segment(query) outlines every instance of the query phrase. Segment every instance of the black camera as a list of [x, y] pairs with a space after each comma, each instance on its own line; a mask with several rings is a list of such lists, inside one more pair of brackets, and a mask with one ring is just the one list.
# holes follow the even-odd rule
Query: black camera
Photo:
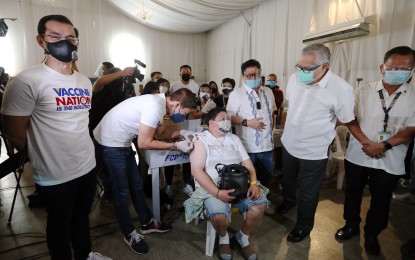
[[127, 78], [129, 83], [134, 83], [137, 81], [134, 79], [138, 79], [139, 81], [143, 81], [144, 77], [143, 73], [142, 75], [138, 67], [138, 65], [144, 68], [146, 68], [146, 64], [142, 63], [140, 60], [134, 59], [135, 66], [133, 75], [128, 77]]

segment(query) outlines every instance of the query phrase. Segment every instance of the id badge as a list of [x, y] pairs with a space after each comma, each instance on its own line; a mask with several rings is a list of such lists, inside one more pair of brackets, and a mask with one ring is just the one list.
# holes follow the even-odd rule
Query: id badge
[[391, 137], [391, 134], [392, 133], [388, 132], [380, 131], [382, 132], [378, 132], [377, 137], [377, 142], [381, 142], [386, 141]]

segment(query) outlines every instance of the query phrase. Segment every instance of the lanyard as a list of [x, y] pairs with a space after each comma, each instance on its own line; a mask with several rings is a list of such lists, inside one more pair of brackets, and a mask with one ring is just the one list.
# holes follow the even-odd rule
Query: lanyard
[[389, 107], [390, 108], [386, 108], [386, 105], [382, 90], [379, 90], [379, 95], [383, 110], [385, 114], [384, 121], [384, 126], [383, 124], [384, 132], [386, 132], [387, 126], [387, 124], [389, 116], [388, 114], [391, 109], [394, 105], [401, 94], [403, 92], [400, 92], [396, 93], [396, 94]]

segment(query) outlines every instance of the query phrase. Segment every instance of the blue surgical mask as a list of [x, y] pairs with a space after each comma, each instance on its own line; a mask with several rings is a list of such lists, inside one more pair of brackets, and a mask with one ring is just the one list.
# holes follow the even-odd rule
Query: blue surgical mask
[[302, 70], [298, 70], [297, 72], [297, 76], [299, 81], [304, 84], [308, 84], [314, 81], [314, 71], [308, 71], [306, 72]]
[[186, 115], [180, 113], [176, 113], [170, 116], [171, 120], [175, 123], [179, 123], [185, 121], [186, 119]]
[[266, 85], [270, 87], [270, 88], [274, 88], [276, 85], [276, 81], [267, 81]]
[[254, 89], [260, 85], [261, 81], [261, 79], [255, 79], [253, 80], [245, 80], [245, 85], [250, 88], [253, 89]]
[[412, 71], [401, 70], [397, 70], [391, 71], [385, 70], [384, 79], [385, 82], [390, 85], [401, 85], [405, 83], [411, 76]]
[[[184, 114], [178, 113], [174, 113], [173, 111], [173, 115], [170, 116], [170, 118], [174, 123], [178, 123], [182, 122], [186, 120], [186, 115]], [[179, 111], [180, 113], [180, 109], [179, 107]]]

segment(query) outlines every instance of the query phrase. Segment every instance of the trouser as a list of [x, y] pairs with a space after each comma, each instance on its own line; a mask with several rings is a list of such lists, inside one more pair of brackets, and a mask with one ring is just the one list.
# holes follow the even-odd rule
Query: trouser
[[271, 179], [273, 175], [274, 171], [273, 153], [272, 151], [268, 151], [266, 152], [252, 153], [248, 153], [249, 156], [255, 168], [256, 172], [257, 178], [263, 185], [268, 187]]
[[370, 206], [366, 218], [366, 223], [364, 228], [365, 232], [376, 237], [384, 229], [387, 227], [391, 199], [393, 190], [398, 181], [400, 176], [387, 173], [386, 171], [379, 169], [375, 169], [357, 165], [345, 160], [345, 169], [346, 173], [345, 177], [346, 181], [345, 195], [344, 212], [343, 216], [346, 221], [346, 225], [352, 227], [358, 227], [361, 221], [360, 215], [362, 198], [364, 187], [369, 179], [369, 188], [371, 196]]
[[128, 207], [128, 203], [130, 197], [141, 224], [148, 224], [153, 217], [153, 215], [146, 202], [139, 168], [138, 168], [133, 151], [131, 147], [109, 147], [98, 144], [101, 150], [103, 156], [104, 162], [107, 167], [112, 179], [113, 185], [112, 189], [115, 209], [118, 222], [122, 232], [126, 237], [135, 230]]
[[300, 196], [298, 206], [296, 228], [300, 228], [308, 232], [312, 231], [314, 224], [314, 217], [319, 199], [319, 191], [325, 175], [327, 164], [327, 159], [315, 160], [308, 160], [297, 158], [288, 153], [286, 149], [283, 146], [283, 166], [282, 170], [283, 174], [283, 194], [285, 203], [286, 203], [292, 206], [296, 204], [296, 190], [297, 178], [298, 176], [300, 187]]
[[74, 255], [75, 259], [80, 259], [85, 260], [91, 250], [89, 215], [93, 201], [96, 187], [96, 170], [94, 169], [86, 174], [73, 180], [61, 184], [50, 186], [39, 186], [41, 196], [46, 208], [47, 216], [47, 225], [46, 229], [47, 243], [50, 253], [51, 259], [68, 260], [72, 259], [71, 244], [74, 251]]
[[407, 190], [413, 194], [415, 194], [415, 158], [414, 154], [412, 154], [411, 167], [411, 182], [409, 186], [408, 185]]
[[97, 172], [98, 176], [102, 181], [103, 188], [105, 192], [111, 194], [112, 186], [112, 182], [111, 177], [104, 163], [100, 149], [97, 142], [93, 139], [95, 150], [95, 155], [97, 167]]

